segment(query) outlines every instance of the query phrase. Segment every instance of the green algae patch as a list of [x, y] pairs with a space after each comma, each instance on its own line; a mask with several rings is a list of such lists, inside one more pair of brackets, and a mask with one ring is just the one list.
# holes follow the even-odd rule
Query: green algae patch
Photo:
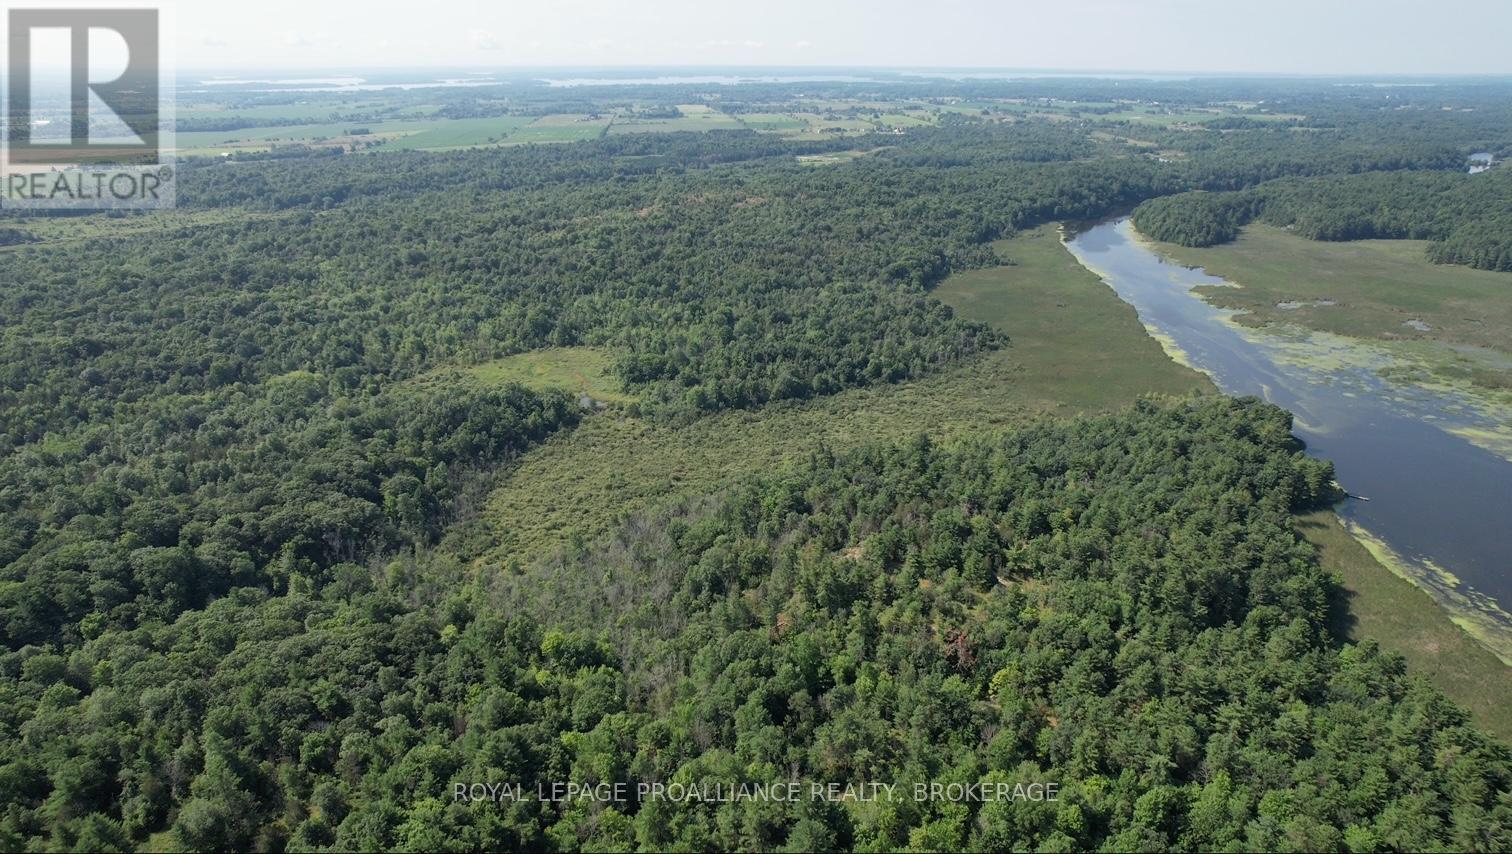
[[1348, 532], [1385, 568], [1424, 591], [1447, 613], [1452, 621], [1508, 666], [1512, 668], [1512, 615], [1503, 610], [1491, 599], [1475, 592], [1462, 590], [1458, 579], [1453, 573], [1429, 560], [1410, 560], [1400, 555], [1379, 537], [1353, 521], [1341, 517], [1340, 521]]

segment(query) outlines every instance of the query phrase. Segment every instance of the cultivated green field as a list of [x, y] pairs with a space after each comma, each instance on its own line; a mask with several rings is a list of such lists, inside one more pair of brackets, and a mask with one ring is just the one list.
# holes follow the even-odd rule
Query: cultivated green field
[[339, 114], [347, 114], [382, 108], [386, 103], [380, 99], [354, 99], [335, 104], [324, 102], [252, 105], [229, 104], [209, 101], [182, 105], [176, 107], [176, 116], [181, 119], [204, 118], [239, 118], [263, 120], [273, 120], [284, 119], [292, 121], [315, 120], [332, 120]]
[[748, 113], [735, 116], [745, 127], [761, 132], [772, 132], [783, 133], [801, 131], [807, 128], [809, 124], [806, 120], [791, 114], [779, 113]]
[[[596, 112], [560, 113], [538, 116], [503, 115], [480, 118], [443, 118], [438, 103], [417, 103], [404, 93], [366, 93], [343, 96], [316, 95], [282, 104], [239, 103], [235, 97], [215, 95], [181, 104], [178, 113], [182, 119], [241, 119], [288, 122], [233, 130], [179, 132], [176, 143], [180, 155], [195, 156], [264, 152], [281, 145], [336, 146], [390, 150], [445, 150], [478, 146], [578, 141], [608, 134], [691, 132], [746, 129], [796, 138], [894, 132], [935, 125], [950, 113], [990, 122], [1033, 120], [1063, 122], [1076, 118], [1136, 122], [1155, 128], [1184, 127], [1221, 116], [1246, 115], [1261, 119], [1296, 118], [1262, 113], [1231, 104], [1173, 111], [1157, 104], [1047, 99], [964, 100], [960, 99], [900, 100], [801, 98], [775, 102], [755, 112], [726, 113], [715, 103], [676, 104], [681, 115], [670, 118], [651, 118], [618, 101], [595, 102]], [[490, 105], [501, 110], [508, 107], [503, 100]], [[370, 132], [357, 135], [348, 132], [359, 127]]]
[[[241, 105], [204, 102], [186, 105], [179, 113], [184, 118], [244, 118], [262, 121], [287, 119], [289, 123], [220, 131], [184, 131], [177, 134], [176, 145], [180, 155], [197, 156], [264, 152], [281, 145], [338, 146], [379, 151], [444, 150], [492, 145], [569, 142], [611, 134], [684, 132], [746, 129], [796, 138], [894, 132], [938, 124], [943, 115], [955, 113], [991, 121], [1037, 120], [1063, 122], [1076, 116], [1133, 121], [1167, 128], [1240, 112], [1224, 107], [1174, 113], [1153, 106], [1082, 102], [949, 101], [934, 103], [805, 100], [766, 112], [731, 114], [707, 104], [680, 104], [678, 118], [644, 118], [628, 108], [606, 104], [602, 112], [450, 119], [436, 116], [436, 105], [399, 104], [371, 95], [362, 98], [276, 105]], [[1116, 111], [1095, 117], [1082, 111], [1093, 107]], [[1112, 139], [1107, 131], [1094, 131], [1093, 137]], [[376, 119], [349, 118], [366, 113], [383, 117]], [[1257, 118], [1279, 118], [1258, 113]]]
[[609, 128], [609, 134], [660, 132], [699, 132], [715, 130], [738, 130], [744, 127], [737, 119], [705, 105], [691, 104], [676, 105], [682, 115], [677, 118], [640, 118], [629, 116], [616, 118]]
[[315, 124], [296, 124], [213, 131], [182, 132], [176, 135], [177, 153], [187, 156], [215, 156], [225, 153], [265, 151], [277, 145], [308, 145], [375, 146], [375, 150], [444, 150], [491, 145], [536, 142], [568, 142], [600, 136], [611, 121], [608, 117], [577, 114], [538, 116], [503, 116], [464, 119], [422, 118], [371, 122], [351, 121]]
[[507, 141], [512, 144], [534, 142], [544, 143], [567, 142], [596, 138], [603, 135], [612, 121], [610, 117], [588, 114], [555, 114], [537, 118], [515, 132]]
[[[175, 135], [175, 144], [180, 155], [217, 155], [225, 152], [256, 151], [266, 150], [275, 145], [302, 144], [306, 145], [367, 143], [382, 140], [390, 140], [443, 129], [454, 122], [435, 118], [376, 122], [349, 121], [314, 124], [297, 124], [243, 128], [234, 130], [181, 132]], [[366, 129], [368, 134], [352, 135], [352, 130]]]
[[515, 132], [529, 125], [532, 121], [531, 117], [513, 116], [435, 121], [422, 130], [393, 139], [385, 144], [385, 148], [398, 150], [409, 149], [442, 150], [500, 143], [511, 137]]

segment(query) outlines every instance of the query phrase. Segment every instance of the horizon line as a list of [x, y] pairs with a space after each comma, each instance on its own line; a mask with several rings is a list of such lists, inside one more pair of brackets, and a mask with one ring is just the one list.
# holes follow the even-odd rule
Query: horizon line
[[1498, 71], [1412, 71], [1390, 70], [1361, 71], [1194, 70], [1186, 69], [1039, 67], [962, 65], [892, 65], [857, 63], [748, 63], [726, 64], [653, 63], [450, 64], [393, 64], [377, 62], [370, 64], [288, 65], [227, 64], [215, 66], [194, 64], [177, 68], [177, 74], [223, 71], [319, 71], [323, 72], [372, 70], [377, 71], [466, 71], [473, 74], [501, 72], [526, 73], [537, 71], [572, 71], [717, 70], [728, 71], [751, 70], [857, 70], [900, 73], [919, 72], [1022, 73], [1041, 75], [1063, 74], [1077, 76], [1118, 75], [1182, 76], [1215, 78], [1232, 77], [1327, 78], [1337, 77], [1448, 78], [1479, 78], [1512, 77], [1512, 68]]

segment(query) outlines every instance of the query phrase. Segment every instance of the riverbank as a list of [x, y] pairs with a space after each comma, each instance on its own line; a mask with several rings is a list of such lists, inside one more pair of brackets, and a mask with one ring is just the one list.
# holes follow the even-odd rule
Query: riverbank
[[1234, 283], [1237, 287], [1201, 287], [1196, 290], [1209, 304], [1236, 312], [1232, 321], [1247, 329], [1264, 330], [1300, 365], [1326, 370], [1362, 369], [1384, 378], [1404, 392], [1420, 390], [1457, 401], [1467, 424], [1444, 424], [1444, 429], [1512, 461], [1512, 332], [1512, 274], [1430, 263], [1424, 254], [1425, 242], [1376, 240], [1341, 242], [1310, 241], [1271, 226], [1257, 224], [1245, 227], [1235, 242], [1212, 247], [1193, 248], [1151, 241], [1147, 244], [1162, 256]]
[[1339, 577], [1341, 597], [1332, 618], [1336, 635], [1356, 643], [1372, 639], [1383, 648], [1402, 655], [1410, 669], [1428, 679], [1444, 693], [1471, 712], [1478, 725], [1512, 742], [1512, 706], [1505, 701], [1512, 693], [1512, 670], [1452, 621], [1419, 587], [1391, 572], [1344, 528], [1333, 511], [1320, 511], [1297, 518], [1299, 532], [1318, 549], [1323, 565]]
[[[1139, 310], [1140, 322], [1165, 344], [1173, 359], [1202, 368], [1228, 393], [1261, 395], [1297, 413], [1298, 431], [1320, 455], [1337, 461], [1347, 488], [1376, 496], [1373, 502], [1350, 501], [1339, 509], [1347, 518], [1372, 530], [1390, 530], [1412, 543], [1422, 532], [1403, 522], [1425, 512], [1444, 515], [1448, 509], [1412, 493], [1416, 483], [1432, 471], [1415, 471], [1395, 480], [1394, 469], [1440, 467], [1436, 454], [1452, 457], [1455, 472], [1486, 476], [1486, 468], [1506, 461], [1469, 447], [1461, 440], [1405, 416], [1401, 405], [1389, 400], [1375, 401], [1369, 383], [1377, 397], [1385, 383], [1368, 371], [1353, 376], [1363, 387], [1351, 388], [1342, 369], [1322, 371], [1291, 365], [1264, 332], [1236, 327], [1231, 311], [1213, 307], [1190, 293], [1239, 292], [1218, 279], [1165, 261], [1129, 227], [1109, 224], [1079, 235], [1068, 250]], [[1480, 725], [1512, 739], [1512, 718], [1499, 707], [1499, 699], [1512, 693], [1512, 670], [1488, 650], [1495, 638], [1474, 638], [1427, 593], [1384, 565], [1330, 513], [1298, 519], [1299, 531], [1318, 547], [1325, 566], [1340, 576], [1342, 609], [1337, 624], [1340, 637], [1355, 641], [1371, 638], [1403, 657], [1448, 695], [1472, 711]], [[1484, 538], [1478, 556], [1482, 559], [1502, 553], [1494, 521], [1482, 505]], [[1461, 501], [1470, 513], [1477, 502], [1446, 493], [1443, 502]], [[1498, 490], [1497, 481], [1482, 479], [1479, 491]], [[1426, 541], [1436, 548], [1445, 544], [1429, 530]], [[1430, 549], [1411, 549], [1411, 554], [1432, 554]], [[1404, 575], [1418, 570], [1415, 564], [1403, 567]], [[1479, 503], [1495, 500], [1488, 492]], [[1443, 520], [1428, 520], [1430, 529]]]

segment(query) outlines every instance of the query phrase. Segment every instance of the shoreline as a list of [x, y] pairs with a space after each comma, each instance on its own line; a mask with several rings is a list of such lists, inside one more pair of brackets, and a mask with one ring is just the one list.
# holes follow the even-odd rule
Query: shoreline
[[[1375, 564], [1386, 573], [1409, 583], [1451, 625], [1506, 668], [1512, 668], [1512, 614], [1508, 614], [1495, 600], [1471, 588], [1467, 590], [1453, 573], [1428, 559], [1416, 560], [1405, 558], [1378, 535], [1334, 508], [1329, 511], [1343, 531], [1369, 555]], [[1236, 310], [1209, 302], [1203, 288], [1190, 288], [1186, 291], [1221, 315], [1219, 320], [1248, 341], [1276, 353], [1279, 361], [1307, 368], [1285, 347], [1285, 341], [1233, 320]], [[1190, 355], [1168, 333], [1150, 326], [1141, 316], [1140, 323], [1173, 362], [1197, 371], [1217, 385], [1217, 379], [1211, 372], [1196, 365]], [[1189, 269], [1197, 269], [1161, 251], [1160, 246], [1137, 230], [1130, 221], [1126, 232], [1130, 241], [1164, 261]], [[1491, 442], [1473, 440], [1461, 432], [1477, 430], [1476, 426], [1429, 422], [1436, 428], [1490, 452], [1512, 460], [1499, 447], [1487, 447]], [[1328, 335], [1335, 347], [1326, 348], [1337, 357], [1342, 354], [1346, 362], [1358, 362], [1348, 356], [1373, 355], [1366, 352], [1366, 345], [1347, 340], [1345, 336]], [[1061, 229], [1062, 243], [1083, 267], [1116, 292], [1108, 272], [1071, 253], [1066, 229]], [[1323, 334], [1309, 329], [1309, 339]], [[1389, 386], [1399, 384], [1382, 377]], [[1355, 590], [1354, 595], [1368, 595]], [[1243, 287], [1231, 282], [1230, 287]]]

